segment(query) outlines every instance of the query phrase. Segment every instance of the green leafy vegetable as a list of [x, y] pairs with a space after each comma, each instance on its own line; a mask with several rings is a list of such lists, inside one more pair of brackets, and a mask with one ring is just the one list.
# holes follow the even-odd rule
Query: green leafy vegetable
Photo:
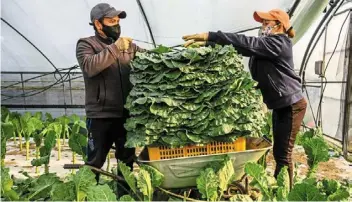
[[31, 192], [29, 196], [28, 195], [28, 200], [33, 200], [44, 199], [50, 197], [50, 192], [55, 184], [60, 182], [59, 178], [54, 174], [52, 173], [48, 174], [46, 174], [42, 175], [37, 179], [31, 183], [33, 187], [29, 188], [30, 193]]
[[134, 193], [137, 194], [136, 179], [133, 173], [131, 172], [130, 167], [126, 166], [127, 165], [120, 161], [118, 163], [118, 167], [121, 173], [129, 186]]
[[129, 195], [124, 195], [118, 199], [120, 200], [118, 201], [130, 201], [134, 202], [135, 200]]
[[11, 121], [13, 124], [15, 128], [15, 133], [17, 137], [18, 135], [19, 146], [21, 152], [22, 150], [22, 138], [23, 128], [21, 124], [21, 114], [17, 113], [19, 112], [14, 112], [12, 113], [11, 114]]
[[126, 147], [139, 147], [151, 145], [160, 146], [178, 147], [193, 144], [203, 144], [215, 141], [233, 142], [238, 136], [260, 136], [265, 122], [265, 117], [260, 104], [262, 95], [254, 88], [255, 83], [249, 73], [245, 71], [240, 57], [232, 46], [217, 46], [213, 48], [207, 47], [173, 49], [164, 47], [160, 47], [156, 50], [138, 53], [132, 63], [132, 68], [130, 79], [134, 86], [129, 95], [125, 106], [130, 112], [131, 116], [124, 125], [128, 132]]
[[38, 120], [42, 120], [43, 114], [42, 112], [36, 112], [34, 115], [34, 117], [38, 119]]
[[289, 201], [326, 201], [326, 199], [327, 199], [325, 195], [319, 192], [318, 188], [317, 188], [313, 185], [305, 183], [301, 183], [299, 184], [295, 184], [291, 192], [289, 193], [288, 198]]
[[4, 123], [2, 120], [1, 125], [1, 162], [2, 168], [4, 165], [4, 161], [6, 153], [6, 144], [7, 140], [11, 138], [15, 130], [15, 128], [13, 124], [9, 120], [9, 116], [6, 116], [8, 117], [4, 119]]
[[323, 187], [323, 191], [328, 195], [330, 195], [338, 190], [340, 187], [341, 186], [340, 183], [334, 180], [330, 180], [324, 179], [322, 182]]
[[51, 193], [51, 199], [54, 201], [116, 201], [116, 196], [112, 189], [110, 188], [108, 184], [101, 185], [97, 185], [95, 178], [95, 174], [87, 167], [82, 167], [76, 174], [71, 177], [69, 181], [64, 183], [59, 183], [53, 186]]
[[95, 175], [88, 167], [83, 167], [81, 168], [80, 168], [76, 175], [73, 176], [73, 180], [75, 187], [76, 200], [79, 201], [81, 201], [85, 199], [89, 191], [89, 187], [96, 184]]
[[14, 191], [12, 187], [13, 187], [13, 181], [10, 176], [9, 173], [9, 169], [2, 166], [1, 167], [1, 196], [7, 200], [14, 201], [18, 201], [19, 199], [19, 195]]
[[46, 123], [49, 123], [54, 122], [54, 119], [50, 113], [45, 113], [45, 119]]
[[250, 202], [254, 200], [248, 195], [237, 194], [229, 199], [231, 200], [229, 201], [235, 201], [233, 202], [240, 201]]
[[32, 117], [30, 112], [26, 112], [22, 117], [21, 115], [21, 120], [20, 118], [23, 133], [26, 141], [26, 160], [29, 160], [29, 141], [31, 136], [36, 132], [44, 127], [44, 125], [42, 121], [36, 117]]
[[7, 118], [11, 113], [8, 108], [1, 106], [1, 121], [4, 122], [5, 122], [5, 121]]
[[218, 174], [219, 184], [220, 191], [224, 192], [225, 191], [227, 190], [229, 184], [233, 181], [234, 175], [234, 169], [232, 161], [227, 155], [223, 163], [223, 165], [219, 170], [217, 173]]
[[71, 135], [70, 135], [68, 144], [72, 151], [78, 154], [83, 156], [84, 159], [86, 156], [86, 150], [87, 138], [85, 135], [87, 134], [81, 134], [80, 132], [82, 127], [84, 130], [86, 127], [84, 122], [82, 121], [76, 121], [73, 126], [72, 129]]
[[51, 199], [54, 201], [74, 201], [76, 198], [75, 189], [75, 185], [73, 181], [68, 181], [70, 182], [63, 183], [59, 183], [54, 185], [52, 190], [51, 193]]
[[157, 187], [161, 185], [164, 180], [164, 175], [158, 171], [158, 170], [151, 166], [145, 165], [141, 165], [140, 168], [147, 171], [150, 175], [152, 184], [153, 187]]
[[288, 196], [289, 190], [290, 192], [290, 184], [288, 170], [287, 172], [287, 167], [283, 167], [280, 171], [280, 172], [277, 178], [277, 184], [279, 187], [277, 191], [277, 199], [280, 201], [286, 201]]
[[253, 177], [253, 184], [257, 186], [261, 191], [263, 195], [263, 199], [266, 200], [272, 199], [273, 198], [273, 194], [271, 190], [270, 190], [268, 186], [269, 182], [268, 177], [263, 167], [260, 165], [256, 163], [251, 162], [245, 164], [245, 173], [252, 177]]
[[219, 182], [218, 176], [215, 174], [214, 170], [210, 168], [207, 168], [203, 171], [201, 171], [200, 176], [196, 179], [197, 185], [197, 187], [199, 191], [202, 195], [202, 198], [204, 198], [208, 200], [209, 201], [213, 201], [217, 200], [218, 196], [218, 192]]
[[138, 175], [137, 186], [142, 194], [143, 194], [145, 202], [146, 201], [152, 201], [153, 193], [154, 191], [152, 186], [150, 174], [146, 170], [142, 169], [141, 168]]
[[319, 133], [320, 129], [311, 129], [310, 131], [305, 133], [301, 141], [308, 159], [308, 164], [310, 168], [308, 173], [308, 177], [312, 177], [315, 173], [320, 162], [325, 162], [329, 160], [329, 149], [328, 145], [325, 141], [321, 133]]
[[350, 194], [348, 190], [345, 188], [341, 188], [339, 189], [335, 192], [332, 194], [328, 196], [328, 201], [346, 201], [350, 198]]
[[107, 184], [104, 185], [90, 186], [87, 193], [87, 201], [117, 201], [116, 196]]
[[65, 116], [64, 116], [57, 118], [57, 121], [60, 125], [61, 123], [61, 133], [57, 133], [57, 141], [58, 155], [58, 159], [56, 160], [60, 160], [61, 158], [61, 137], [64, 141], [66, 138], [67, 137], [69, 137], [69, 127], [68, 125], [70, 122], [71, 121], [69, 117]]
[[44, 145], [40, 147], [39, 151], [40, 153], [40, 158], [34, 159], [30, 163], [34, 166], [38, 166], [45, 165], [46, 171], [44, 172], [48, 173], [49, 172], [48, 167], [50, 160], [51, 152], [53, 148], [55, 145], [56, 138], [56, 134], [54, 130], [50, 130], [46, 132], [46, 135], [44, 141]]
[[328, 200], [331, 201], [339, 201], [348, 200], [348, 199], [350, 195], [348, 191], [345, 187], [342, 187], [340, 183], [338, 181], [329, 179], [324, 179], [322, 182], [323, 187], [322, 189], [323, 193], [324, 191], [328, 197]]

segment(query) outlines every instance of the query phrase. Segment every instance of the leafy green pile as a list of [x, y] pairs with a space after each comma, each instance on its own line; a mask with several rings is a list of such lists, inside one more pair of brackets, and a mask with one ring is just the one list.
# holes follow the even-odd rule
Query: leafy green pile
[[134, 86], [127, 99], [126, 107], [130, 112], [131, 116], [124, 125], [128, 132], [126, 147], [139, 147], [149, 145], [160, 145], [176, 147], [192, 144], [202, 144], [217, 141], [231, 142], [240, 136], [259, 136], [261, 130], [265, 123], [263, 113], [261, 109], [261, 95], [254, 87], [255, 83], [244, 69], [241, 58], [232, 46], [218, 46], [214, 48], [208, 47], [171, 49], [163, 47], [148, 52], [138, 53], [132, 63], [133, 67], [130, 79]]

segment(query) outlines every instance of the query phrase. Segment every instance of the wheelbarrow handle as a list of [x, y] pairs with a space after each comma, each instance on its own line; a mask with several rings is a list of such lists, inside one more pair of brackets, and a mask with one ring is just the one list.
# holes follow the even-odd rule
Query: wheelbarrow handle
[[106, 171], [98, 168], [93, 167], [93, 166], [82, 164], [64, 164], [64, 169], [78, 169], [84, 166], [85, 166], [99, 173], [112, 178], [115, 180], [120, 181], [125, 181], [124, 178], [121, 177], [112, 173]]

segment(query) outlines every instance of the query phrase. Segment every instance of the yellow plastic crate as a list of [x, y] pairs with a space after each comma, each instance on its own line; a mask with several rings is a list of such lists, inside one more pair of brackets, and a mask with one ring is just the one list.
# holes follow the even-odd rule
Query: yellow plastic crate
[[221, 142], [213, 142], [208, 144], [204, 146], [186, 146], [182, 148], [171, 148], [160, 146], [162, 147], [148, 147], [149, 160], [153, 160], [170, 159], [184, 157], [196, 156], [214, 154], [227, 153], [229, 152], [242, 151], [246, 150], [246, 140], [244, 137], [240, 137], [235, 141], [231, 143]]

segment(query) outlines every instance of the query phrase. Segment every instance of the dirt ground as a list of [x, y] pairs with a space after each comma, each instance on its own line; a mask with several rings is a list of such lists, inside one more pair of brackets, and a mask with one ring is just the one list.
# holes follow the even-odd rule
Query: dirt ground
[[[323, 162], [319, 164], [318, 169], [316, 176], [319, 179], [325, 178], [337, 180], [341, 181], [346, 179], [352, 182], [352, 163], [347, 161], [342, 157], [331, 157], [328, 162]], [[294, 163], [298, 165], [298, 176], [306, 176], [307, 172], [308, 172], [307, 157], [305, 154], [303, 147], [296, 145], [294, 149], [293, 155], [293, 159]], [[271, 151], [267, 157], [267, 171], [273, 174], [275, 166], [275, 162], [272, 155]]]
[[[35, 167], [32, 167], [30, 162], [35, 156], [35, 146], [32, 142], [30, 146], [31, 148], [30, 159], [26, 162], [25, 155], [25, 144], [23, 144], [23, 151], [19, 151], [18, 145], [15, 145], [13, 141], [9, 141], [7, 145], [7, 153], [5, 161], [5, 166], [9, 167], [11, 174], [18, 178], [24, 177], [20, 172], [28, 172], [29, 175], [34, 176], [39, 175], [35, 173]], [[321, 178], [325, 177], [330, 179], [341, 180], [347, 179], [352, 182], [352, 163], [348, 162], [342, 157], [332, 157], [328, 162], [321, 163], [318, 168], [317, 177]], [[70, 173], [70, 170], [65, 170], [63, 167], [64, 164], [72, 164], [72, 153], [68, 147], [68, 143], [66, 142], [62, 149], [62, 156], [61, 160], [57, 160], [57, 155], [58, 153], [56, 149], [52, 151], [52, 155], [49, 168], [50, 172], [57, 173], [58, 176], [63, 177]], [[308, 168], [306, 161], [306, 157], [303, 148], [299, 146], [295, 146], [293, 156], [294, 162], [298, 164], [298, 176], [306, 175]], [[267, 171], [273, 174], [273, 169], [275, 165], [271, 151], [267, 158]], [[111, 152], [111, 160], [110, 167], [116, 167], [117, 163], [114, 157], [113, 152]], [[83, 163], [82, 158], [77, 156], [77, 163]], [[44, 171], [44, 167], [39, 168], [39, 174], [42, 174]], [[103, 168], [106, 169], [108, 163], [106, 163]]]

